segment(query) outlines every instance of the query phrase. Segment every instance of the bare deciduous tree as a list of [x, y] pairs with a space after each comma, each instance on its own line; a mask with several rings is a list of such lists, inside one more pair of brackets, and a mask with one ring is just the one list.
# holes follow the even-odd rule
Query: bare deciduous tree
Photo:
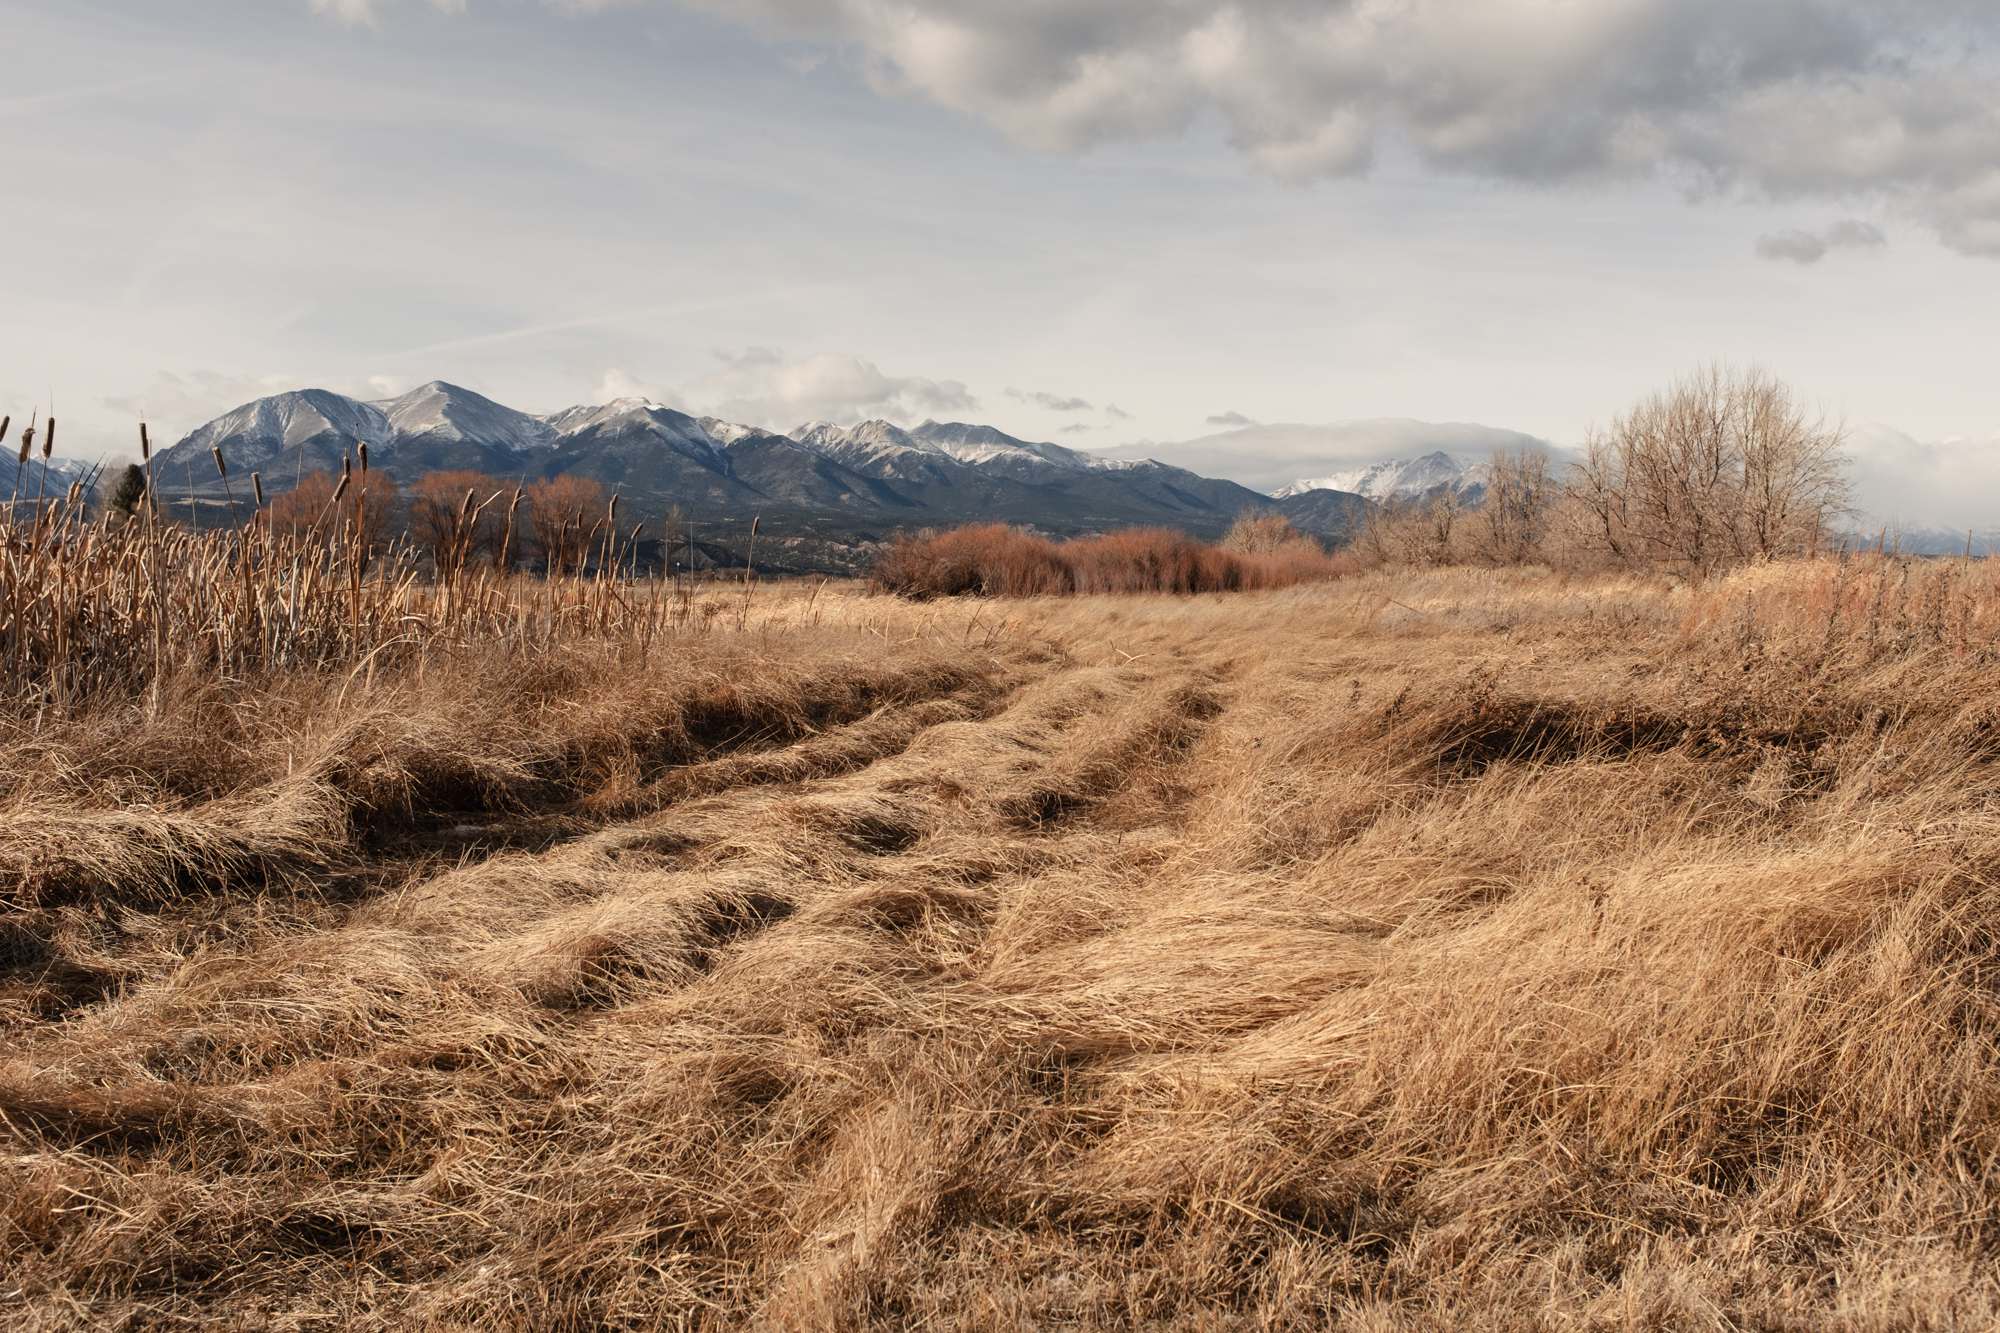
[[1806, 413], [1788, 387], [1763, 371], [1739, 371], [1717, 366], [1698, 372], [1639, 404], [1589, 440], [1567, 488], [1572, 534], [1579, 544], [1626, 564], [1672, 564], [1701, 574], [1740, 561], [1810, 553], [1819, 547], [1831, 521], [1844, 511], [1847, 495], [1841, 428]]
[[492, 504], [509, 490], [508, 485], [484, 474], [466, 469], [427, 473], [414, 484], [410, 512], [412, 532], [419, 544], [429, 551], [439, 577], [451, 578], [482, 556], [497, 551], [501, 524]]
[[1486, 468], [1484, 498], [1470, 520], [1471, 544], [1479, 559], [1495, 565], [1520, 564], [1540, 559], [1557, 489], [1549, 474], [1547, 455], [1539, 449], [1525, 447], [1513, 452], [1496, 453]]
[[339, 473], [309, 472], [292, 490], [276, 497], [267, 508], [267, 522], [276, 530], [302, 531], [315, 528], [327, 532], [344, 532], [359, 538], [364, 547], [376, 547], [389, 531], [398, 499], [398, 490], [392, 479], [378, 471], [349, 474], [344, 484]]
[[603, 487], [593, 480], [566, 473], [534, 483], [527, 490], [530, 521], [549, 574], [557, 575], [580, 567], [585, 558], [594, 526], [606, 513], [606, 497]]

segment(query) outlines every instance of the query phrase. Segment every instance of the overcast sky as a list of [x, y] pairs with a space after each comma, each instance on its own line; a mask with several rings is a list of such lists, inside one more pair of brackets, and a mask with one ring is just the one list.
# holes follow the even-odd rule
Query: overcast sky
[[1992, 480], [2000, 421], [2000, 99], [1994, 95], [2000, 7], [1984, 0], [405, 0], [0, 0], [0, 47], [11, 55], [0, 101], [0, 412], [56, 403], [69, 453], [124, 446], [141, 411], [168, 437], [259, 393], [311, 384], [374, 397], [442, 377], [534, 411], [632, 393], [782, 429], [814, 417], [968, 418], [1084, 446], [1211, 434], [1222, 420], [1321, 421], [1390, 416], [1482, 422], [1569, 443], [1647, 390], [1710, 357], [1764, 364], [1958, 498]]

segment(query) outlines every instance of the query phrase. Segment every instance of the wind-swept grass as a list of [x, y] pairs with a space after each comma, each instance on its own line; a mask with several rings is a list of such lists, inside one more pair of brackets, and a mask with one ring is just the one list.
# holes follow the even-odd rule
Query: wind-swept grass
[[[1991, 563], [1865, 559], [1758, 566], [1698, 584], [1501, 569], [1374, 573], [1228, 597], [1078, 596], [927, 603], [802, 587], [762, 589], [743, 632], [656, 636], [628, 585], [402, 582], [297, 594], [322, 636], [294, 662], [170, 645], [150, 702], [107, 668], [7, 698], [0, 738], [0, 1302], [18, 1327], [1007, 1328], [1980, 1328], [2000, 1323], [2000, 1009], [1993, 941], [2000, 933], [2000, 577]], [[217, 562], [181, 594], [222, 600], [242, 561], [263, 537], [85, 534], [59, 548], [98, 570], [129, 542]], [[130, 600], [71, 599], [81, 641], [148, 643], [157, 619]], [[168, 613], [172, 630], [260, 623], [286, 601], [252, 591], [237, 610]], [[57, 596], [65, 565], [17, 551], [43, 577], [24, 597]], [[148, 591], [137, 574], [103, 574], [89, 588]]]

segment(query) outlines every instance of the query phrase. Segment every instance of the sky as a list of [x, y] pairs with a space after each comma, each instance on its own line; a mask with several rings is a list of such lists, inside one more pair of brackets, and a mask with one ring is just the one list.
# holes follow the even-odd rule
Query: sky
[[63, 453], [125, 453], [142, 415], [167, 439], [262, 393], [312, 385], [377, 398], [441, 377], [533, 412], [631, 394], [780, 430], [814, 419], [970, 419], [1087, 448], [1206, 436], [1237, 422], [1327, 422], [1383, 417], [1478, 422], [1569, 444], [1676, 375], [1715, 359], [1768, 368], [1854, 432], [1878, 513], [1968, 523], [2000, 492], [2000, 377], [1992, 370], [2000, 292], [2000, 7], [1983, 0], [643, 0], [0, 0], [0, 48], [14, 54], [0, 99], [0, 412], [58, 411]]

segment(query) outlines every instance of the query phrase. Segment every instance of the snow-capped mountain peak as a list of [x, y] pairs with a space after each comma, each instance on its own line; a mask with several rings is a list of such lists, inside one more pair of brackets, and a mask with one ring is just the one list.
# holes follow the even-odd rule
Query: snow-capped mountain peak
[[434, 380], [402, 396], [372, 404], [382, 411], [398, 436], [423, 437], [452, 442], [470, 441], [519, 453], [553, 444], [554, 432], [545, 420], [504, 406], [470, 390]]
[[1354, 493], [1379, 502], [1416, 499], [1442, 491], [1463, 492], [1481, 485], [1477, 464], [1442, 451], [1434, 451], [1414, 458], [1385, 460], [1296, 481], [1273, 492], [1277, 498], [1286, 498], [1314, 490], [1332, 490]]
[[710, 415], [698, 419], [698, 424], [716, 443], [724, 447], [734, 446], [746, 439], [756, 438], [772, 434], [759, 428], [731, 422]]
[[927, 420], [907, 433], [913, 440], [941, 451], [962, 462], [977, 466], [999, 463], [1032, 468], [1037, 464], [1069, 469], [1093, 467], [1093, 460], [1083, 453], [1054, 444], [1028, 442], [1009, 435], [993, 427], [963, 423], [944, 423]]
[[724, 445], [710, 434], [704, 423], [680, 411], [640, 397], [623, 397], [597, 407], [579, 406], [542, 419], [555, 433], [557, 447], [568, 450], [596, 445], [614, 439], [629, 445], [648, 440], [708, 463], [717, 463], [724, 455]]
[[375, 448], [388, 445], [396, 431], [381, 408], [322, 389], [304, 389], [268, 396], [243, 405], [195, 430], [179, 447], [204, 457], [213, 448], [227, 448], [232, 461], [253, 468], [285, 451], [325, 437], [349, 444], [364, 442]]
[[807, 423], [791, 433], [791, 438], [802, 444], [823, 451], [831, 449], [846, 450], [863, 449], [878, 452], [888, 450], [917, 450], [927, 452], [942, 452], [927, 447], [906, 431], [886, 420], [870, 419], [845, 428], [824, 420]]

